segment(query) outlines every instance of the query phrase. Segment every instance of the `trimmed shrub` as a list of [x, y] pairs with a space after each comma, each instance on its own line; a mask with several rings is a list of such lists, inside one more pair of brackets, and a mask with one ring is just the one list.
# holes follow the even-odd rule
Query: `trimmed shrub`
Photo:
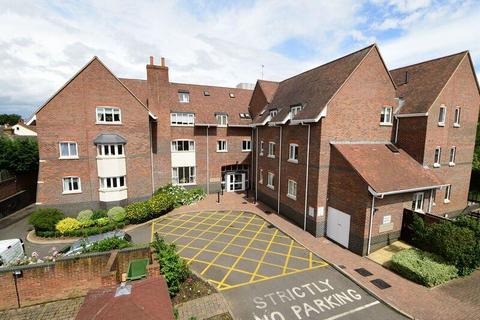
[[458, 276], [456, 267], [448, 264], [440, 257], [431, 253], [412, 248], [412, 249], [403, 250], [393, 255], [391, 262], [390, 268], [394, 271], [406, 278], [417, 283], [430, 287], [435, 286], [448, 281]]
[[96, 220], [102, 218], [106, 218], [108, 217], [107, 213], [108, 211], [103, 209], [100, 209], [93, 211], [93, 214], [91, 218], [92, 220]]
[[64, 219], [59, 221], [56, 226], [56, 230], [62, 234], [63, 235], [66, 233], [76, 230], [80, 229], [81, 226], [79, 221], [78, 220], [73, 218], [68, 217]]
[[174, 204], [172, 198], [167, 194], [160, 193], [155, 195], [152, 198], [147, 201], [148, 205], [150, 208], [150, 213], [152, 218], [160, 215], [172, 209]]
[[148, 220], [149, 219], [151, 210], [150, 205], [147, 200], [142, 202], [138, 202], [132, 203], [126, 206], [125, 211], [126, 209], [126, 217], [130, 222], [135, 223], [141, 223]]
[[118, 237], [112, 237], [110, 238], [104, 239], [95, 243], [91, 246], [88, 248], [83, 248], [82, 253], [98, 252], [102, 252], [120, 249], [128, 248], [134, 246], [130, 242], [124, 239], [122, 239]]
[[104, 218], [100, 218], [96, 220], [95, 219], [95, 224], [98, 226], [104, 226], [110, 223], [110, 221], [108, 217], [102, 217]]
[[116, 222], [120, 222], [124, 220], [126, 216], [125, 209], [121, 207], [114, 207], [110, 209], [107, 214], [109, 219]]
[[87, 228], [92, 226], [95, 225], [95, 221], [94, 221], [90, 219], [86, 219], [80, 220], [76, 219], [80, 222], [80, 227], [83, 228]]
[[188, 191], [188, 195], [187, 204], [190, 204], [201, 200], [206, 197], [204, 196], [206, 195], [203, 189], [201, 188], [193, 188]]
[[168, 287], [169, 292], [172, 297], [179, 291], [181, 283], [183, 283], [187, 278], [191, 274], [185, 261], [178, 255], [174, 244], [167, 244], [163, 238], [159, 237], [158, 233], [155, 233], [155, 240], [150, 245], [155, 249], [157, 258], [160, 266], [160, 272], [165, 277]]
[[190, 190], [185, 189], [183, 186], [178, 186], [169, 184], [160, 188], [155, 192], [154, 196], [161, 194], [165, 194], [169, 196], [172, 200], [174, 207], [177, 207], [190, 204], [203, 198], [204, 194], [203, 190], [199, 188], [195, 188]]
[[65, 218], [65, 215], [59, 210], [52, 208], [41, 208], [33, 212], [29, 218], [28, 222], [34, 226], [36, 232], [41, 231], [56, 231], [55, 227], [57, 223], [61, 220]]
[[92, 219], [93, 213], [93, 211], [89, 209], [85, 210], [83, 210], [79, 212], [77, 216], [77, 220], [81, 221], [84, 220], [94, 220]]

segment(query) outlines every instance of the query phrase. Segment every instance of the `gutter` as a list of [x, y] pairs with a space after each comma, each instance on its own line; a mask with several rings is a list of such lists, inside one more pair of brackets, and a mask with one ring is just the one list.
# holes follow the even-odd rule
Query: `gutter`
[[306, 231], [307, 221], [307, 211], [308, 195], [308, 191], [309, 171], [309, 163], [310, 143], [310, 131], [311, 129], [310, 124], [307, 124], [308, 128], [307, 145], [307, 149], [306, 168], [305, 187], [304, 214], [304, 231]]
[[415, 192], [428, 190], [435, 189], [439, 189], [444, 187], [448, 185], [449, 184], [442, 184], [440, 185], [435, 185], [431, 186], [423, 187], [408, 189], [399, 190], [395, 191], [381, 192], [379, 193], [369, 186], [368, 187], [368, 191], [374, 196], [378, 198], [382, 198], [386, 195], [392, 195], [404, 193]]

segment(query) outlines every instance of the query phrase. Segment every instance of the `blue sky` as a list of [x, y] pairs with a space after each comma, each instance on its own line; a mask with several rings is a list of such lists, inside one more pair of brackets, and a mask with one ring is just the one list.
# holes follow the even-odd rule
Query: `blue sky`
[[107, 0], [94, 1], [0, 0], [0, 71], [0, 112], [17, 113], [27, 117], [96, 54], [119, 77], [145, 78], [145, 66], [150, 55], [166, 57], [170, 70], [170, 77], [173, 81], [233, 86], [241, 82], [254, 82], [261, 77], [261, 66], [264, 65], [264, 79], [280, 80], [376, 42], [389, 69], [469, 49], [477, 69], [480, 68], [480, 42], [476, 33], [480, 19], [480, 2], [471, 0], [464, 1], [436, 0], [364, 0], [220, 1], [182, 0], [142, 1]]

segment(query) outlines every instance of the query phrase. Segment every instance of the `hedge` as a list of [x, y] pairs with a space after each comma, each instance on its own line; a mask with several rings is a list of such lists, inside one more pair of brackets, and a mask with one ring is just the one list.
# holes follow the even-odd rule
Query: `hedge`
[[442, 258], [434, 254], [416, 249], [413, 248], [400, 251], [393, 255], [389, 268], [406, 278], [420, 284], [430, 287], [435, 286], [448, 281], [458, 276], [457, 269], [454, 265], [447, 264]]
[[110, 222], [103, 226], [95, 226], [84, 228], [79, 229], [71, 231], [68, 231], [63, 234], [59, 232], [55, 231], [37, 231], [35, 232], [37, 236], [42, 237], [50, 238], [55, 237], [87, 237], [93, 235], [107, 232], [122, 228], [130, 222], [127, 219], [119, 223]]

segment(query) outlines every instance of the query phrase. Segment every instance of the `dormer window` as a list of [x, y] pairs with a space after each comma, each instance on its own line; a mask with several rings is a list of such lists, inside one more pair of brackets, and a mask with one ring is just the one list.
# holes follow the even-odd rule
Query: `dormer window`
[[392, 107], [388, 106], [382, 107], [380, 120], [380, 125], [392, 125], [393, 121], [393, 119], [392, 115], [393, 111]]
[[438, 126], [443, 126], [445, 125], [446, 117], [446, 107], [442, 105], [439, 110]]
[[290, 109], [291, 114], [291, 118], [293, 118], [302, 110], [302, 106], [300, 105], [295, 105], [297, 106], [292, 106]]
[[179, 91], [178, 94], [178, 98], [180, 103], [189, 103], [190, 99], [189, 96], [189, 92], [187, 91]]
[[241, 119], [251, 119], [251, 117], [249, 113], [240, 113], [239, 115]]
[[269, 114], [271, 118], [275, 117], [277, 115], [278, 111], [277, 109], [273, 109], [269, 111]]
[[218, 126], [227, 126], [228, 122], [228, 115], [224, 114], [217, 114], [216, 117], [217, 122]]
[[233, 93], [229, 93], [229, 97], [231, 98], [235, 98], [235, 94]]

